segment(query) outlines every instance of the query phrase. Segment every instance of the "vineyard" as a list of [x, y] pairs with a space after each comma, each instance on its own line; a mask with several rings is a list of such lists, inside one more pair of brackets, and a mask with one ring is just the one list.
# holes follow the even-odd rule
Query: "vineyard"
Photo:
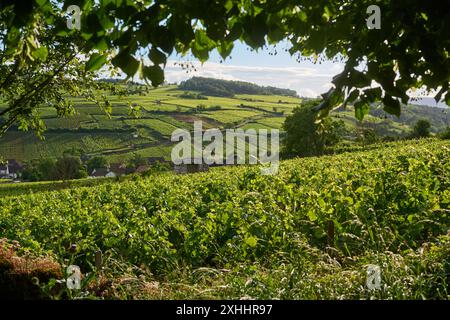
[[[40, 192], [0, 198], [0, 236], [18, 242], [14, 245], [18, 255], [53, 259], [63, 268], [70, 264], [78, 265], [85, 276], [81, 291], [70, 291], [58, 286], [58, 281], [40, 282], [41, 289], [51, 297], [129, 298], [338, 299], [449, 299], [450, 292], [450, 142], [431, 139], [387, 144], [382, 148], [330, 156], [288, 160], [281, 163], [279, 175], [262, 177], [258, 167], [244, 166], [216, 168], [207, 173], [188, 175], [159, 174], [148, 177], [137, 177], [123, 182], [107, 181], [95, 186]], [[369, 291], [366, 285], [366, 271], [369, 264], [379, 265], [381, 272], [381, 288]], [[95, 254], [100, 249], [104, 255], [102, 267], [95, 266]]]
[[[167, 85], [145, 92], [122, 97], [112, 94], [108, 91], [98, 92], [107, 96], [113, 107], [109, 116], [95, 104], [80, 97], [71, 98], [77, 114], [67, 117], [58, 117], [52, 107], [40, 107], [39, 111], [48, 130], [44, 134], [46, 140], [40, 140], [33, 132], [23, 132], [13, 128], [0, 139], [0, 156], [6, 159], [14, 159], [20, 162], [43, 158], [58, 158], [68, 149], [77, 149], [88, 156], [103, 156], [112, 162], [125, 162], [137, 153], [147, 157], [159, 157], [170, 158], [172, 144], [170, 137], [175, 128], [184, 128], [192, 131], [194, 121], [202, 121], [205, 128], [275, 129], [282, 129], [285, 119], [304, 100], [295, 97], [275, 95], [261, 95], [241, 94], [231, 97], [204, 96], [204, 99], [189, 99], [186, 95], [194, 95], [195, 91], [185, 91], [174, 85]], [[359, 128], [372, 128], [381, 136], [402, 137], [408, 134], [416, 121], [423, 118], [429, 120], [432, 125], [431, 132], [436, 133], [444, 131], [450, 122], [450, 113], [446, 109], [409, 105], [399, 117], [388, 117], [383, 110], [376, 108], [361, 122], [354, 117], [354, 111], [350, 105], [348, 110], [340, 110], [332, 113], [331, 117], [337, 121], [343, 121], [347, 130], [353, 131]], [[135, 115], [128, 106], [135, 106], [139, 110]], [[0, 102], [0, 112], [7, 106]], [[353, 139], [347, 140], [346, 144], [354, 144]]]

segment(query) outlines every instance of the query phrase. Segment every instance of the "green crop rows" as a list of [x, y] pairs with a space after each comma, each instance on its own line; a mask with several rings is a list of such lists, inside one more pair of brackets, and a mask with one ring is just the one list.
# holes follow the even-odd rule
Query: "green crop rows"
[[[424, 140], [391, 144], [376, 150], [323, 157], [283, 161], [278, 176], [261, 176], [257, 167], [246, 166], [217, 168], [207, 173], [188, 175], [163, 174], [121, 182], [105, 182], [94, 187], [75, 187], [65, 190], [39, 192], [18, 196], [0, 198], [0, 236], [20, 241], [24, 252], [54, 254], [58, 260], [69, 259], [86, 271], [92, 270], [94, 251], [101, 249], [108, 258], [104, 273], [113, 278], [126, 273], [147, 281], [160, 281], [165, 289], [163, 297], [237, 298], [247, 296], [258, 298], [360, 299], [372, 296], [380, 298], [448, 298], [450, 260], [448, 230], [450, 226], [450, 144], [444, 141]], [[365, 266], [369, 263], [380, 265], [382, 272], [382, 289], [369, 293], [365, 287]], [[114, 293], [116, 297], [136, 297], [129, 286], [123, 285], [124, 293]], [[72, 243], [78, 245], [76, 254], [68, 252]]]
[[[177, 86], [169, 85], [150, 90], [143, 95], [135, 94], [124, 96], [112, 95], [108, 92], [98, 92], [106, 95], [112, 106], [112, 112], [110, 116], [93, 102], [79, 97], [71, 97], [76, 115], [58, 118], [54, 109], [42, 106], [38, 109], [48, 129], [44, 134], [46, 144], [41, 142], [31, 133], [18, 131], [13, 127], [0, 141], [0, 156], [7, 159], [14, 159], [21, 162], [44, 157], [57, 157], [67, 149], [72, 147], [80, 149], [88, 156], [103, 156], [112, 161], [126, 162], [137, 152], [155, 157], [160, 155], [161, 150], [167, 151], [166, 147], [172, 132], [176, 128], [192, 129], [193, 121], [203, 121], [203, 128], [283, 129], [283, 124], [287, 116], [302, 102], [301, 98], [273, 95], [237, 95], [230, 97], [205, 96], [201, 99], [186, 98], [186, 94], [194, 95], [199, 93], [180, 90]], [[403, 110], [401, 118], [386, 118], [380, 110], [373, 110], [362, 123], [356, 120], [353, 109], [336, 111], [330, 114], [336, 120], [342, 120], [349, 131], [366, 128], [373, 128], [380, 135], [396, 138], [408, 135], [416, 121], [422, 118], [429, 120], [432, 125], [431, 132], [436, 133], [446, 129], [449, 119], [448, 112], [439, 108], [423, 107], [409, 105]], [[84, 137], [100, 141], [97, 146], [93, 144], [86, 145], [80, 141]], [[111, 138], [112, 134], [118, 132], [120, 139]], [[158, 148], [148, 149], [149, 144], [158, 145]], [[170, 158], [170, 150], [162, 156]], [[353, 139], [347, 139], [346, 143], [354, 144]], [[0, 102], [0, 110], [6, 105]], [[133, 106], [135, 112], [131, 112], [130, 106]]]

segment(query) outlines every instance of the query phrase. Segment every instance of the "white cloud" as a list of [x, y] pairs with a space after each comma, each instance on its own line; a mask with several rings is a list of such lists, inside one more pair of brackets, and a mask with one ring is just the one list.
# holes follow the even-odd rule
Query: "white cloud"
[[299, 91], [297, 91], [300, 96], [305, 97], [315, 97], [319, 96], [319, 94], [318, 92], [311, 89], [303, 89]]
[[228, 80], [237, 80], [255, 83], [259, 85], [280, 87], [295, 90], [301, 96], [315, 97], [328, 90], [332, 78], [341, 70], [341, 66], [332, 65], [325, 73], [322, 68], [304, 67], [277, 67], [245, 66], [207, 62], [202, 65], [198, 62], [192, 62], [190, 63], [196, 70], [187, 71], [182, 69], [180, 65], [176, 65], [177, 61], [171, 60], [167, 63], [165, 71], [167, 81], [180, 83], [179, 82], [195, 76], [209, 77]]

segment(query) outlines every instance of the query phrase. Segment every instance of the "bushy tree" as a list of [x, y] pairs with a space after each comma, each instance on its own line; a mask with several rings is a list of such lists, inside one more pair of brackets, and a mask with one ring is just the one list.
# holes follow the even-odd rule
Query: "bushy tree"
[[21, 174], [22, 179], [26, 181], [37, 181], [52, 180], [54, 176], [54, 167], [55, 161], [52, 159], [47, 159], [43, 158], [45, 159], [33, 160], [26, 162]]
[[413, 128], [412, 136], [416, 138], [420, 138], [429, 137], [430, 135], [430, 131], [431, 125], [429, 121], [424, 119], [422, 119], [417, 121]]
[[440, 137], [443, 139], [450, 139], [450, 126], [448, 126], [445, 131], [441, 133]]
[[55, 179], [55, 168], [56, 160], [49, 158], [41, 158], [43, 159], [29, 161], [25, 166], [25, 167], [22, 171], [21, 175], [23, 180], [30, 181], [49, 181]]
[[172, 170], [172, 166], [171, 164], [166, 162], [162, 163], [160, 161], [156, 161], [155, 163], [151, 165], [149, 169], [143, 173], [143, 176], [149, 176], [153, 174], [158, 173], [167, 172]]
[[202, 104], [200, 104], [196, 106], [195, 111], [200, 113], [201, 112], [205, 111], [207, 109], [206, 105]]
[[342, 133], [345, 127], [342, 121], [337, 122], [329, 118], [322, 119], [322, 121], [316, 121], [317, 115], [317, 111], [314, 107], [318, 104], [316, 100], [309, 100], [304, 102], [301, 106], [294, 109], [292, 114], [287, 117], [283, 125], [286, 134], [283, 141], [284, 148], [283, 153], [289, 156], [314, 156], [323, 154], [328, 146], [330, 147], [338, 143], [342, 137]]
[[55, 177], [55, 172], [56, 162], [54, 159], [48, 158], [44, 158], [46, 159], [41, 159], [37, 165], [37, 170], [40, 172], [41, 180], [48, 180], [46, 181], [53, 180]]
[[343, 139], [348, 133], [344, 121], [340, 120], [336, 120], [329, 118], [331, 119], [326, 119], [322, 120], [323, 124], [322, 125], [322, 129], [324, 136], [324, 143], [326, 147], [332, 147], [336, 145], [343, 140]]
[[36, 166], [30, 163], [26, 165], [26, 166], [22, 171], [22, 179], [25, 181], [32, 181], [30, 182], [40, 181], [42, 180], [42, 176], [41, 173]]
[[[9, 107], [0, 114], [3, 118], [1, 125], [3, 132], [17, 121], [24, 127], [42, 128], [36, 109], [47, 102], [63, 114], [71, 110], [59, 90], [45, 91], [48, 86], [55, 87], [70, 71], [69, 65], [76, 69], [95, 72], [105, 65], [119, 68], [129, 77], [136, 75], [156, 86], [164, 82], [164, 68], [168, 57], [175, 51], [181, 54], [190, 53], [202, 62], [208, 60], [212, 51], [216, 49], [224, 60], [231, 55], [235, 41], [243, 41], [255, 50], [284, 40], [290, 43], [289, 52], [300, 61], [306, 57], [315, 62], [325, 59], [342, 60], [345, 64], [344, 70], [332, 79], [333, 87], [323, 95], [323, 101], [316, 107], [324, 117], [334, 108], [347, 103], [354, 103], [356, 117], [360, 119], [368, 112], [370, 103], [381, 100], [387, 113], [399, 115], [401, 110], [400, 102], [407, 103], [409, 89], [416, 88], [434, 92], [436, 101], [442, 99], [450, 105], [449, 79], [450, 75], [448, 1], [402, 1], [380, 0], [375, 2], [381, 10], [381, 29], [367, 28], [368, 7], [374, 4], [374, 0], [295, 0], [273, 1], [214, 0], [194, 1], [162, 1], [148, 0], [94, 1], [80, 0], [74, 1], [82, 10], [80, 30], [67, 28], [64, 12], [72, 2], [56, 0], [2, 0], [0, 4], [0, 98], [6, 100]], [[218, 94], [229, 94], [228, 90], [217, 87]], [[150, 62], [138, 57], [147, 53]], [[18, 81], [20, 90], [16, 90], [12, 84]], [[76, 92], [68, 84], [64, 90]], [[87, 61], [75, 61], [84, 55]], [[373, 82], [379, 83], [378, 89], [371, 86]], [[78, 69], [81, 62], [85, 69]], [[13, 95], [7, 93], [12, 89]]]
[[[41, 137], [46, 127], [40, 116], [39, 107], [53, 107], [57, 116], [67, 116], [75, 114], [75, 110], [69, 96], [81, 96], [98, 104], [108, 112], [107, 99], [96, 94], [95, 89], [101, 89], [105, 84], [94, 81], [92, 72], [87, 71], [81, 53], [81, 49], [84, 44], [83, 37], [76, 35], [62, 37], [57, 35], [55, 28], [45, 23], [44, 17], [40, 17], [31, 29], [15, 30], [14, 35], [4, 33], [6, 20], [10, 19], [15, 14], [0, 5], [0, 98], [6, 103], [6, 107], [0, 110], [0, 136], [13, 126], [25, 131], [32, 129]], [[16, 51], [17, 48], [9, 48], [11, 37], [22, 38], [17, 44], [20, 48], [21, 52]]]
[[109, 162], [108, 161], [105, 157], [98, 156], [92, 158], [87, 161], [87, 167], [88, 173], [90, 173], [95, 169], [99, 169], [106, 168], [109, 166]]
[[362, 127], [363, 128], [358, 128], [354, 131], [356, 131], [356, 141], [363, 145], [368, 145], [376, 143], [380, 141], [380, 138], [375, 129], [370, 128], [366, 128]]
[[58, 159], [55, 165], [55, 178], [59, 180], [81, 179], [87, 177], [87, 173], [85, 168], [83, 166], [81, 161], [79, 157], [65, 155], [62, 158]]
[[135, 169], [142, 165], [147, 165], [148, 163], [146, 159], [141, 155], [137, 153], [134, 153], [131, 159], [129, 159], [128, 163], [128, 167], [131, 168]]

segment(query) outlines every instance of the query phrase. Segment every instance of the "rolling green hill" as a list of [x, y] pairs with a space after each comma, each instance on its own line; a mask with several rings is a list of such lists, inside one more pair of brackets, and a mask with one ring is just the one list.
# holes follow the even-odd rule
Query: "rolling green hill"
[[[54, 109], [43, 107], [39, 110], [48, 129], [45, 133], [45, 141], [40, 140], [33, 132], [22, 132], [13, 127], [7, 134], [0, 139], [0, 156], [23, 161], [44, 157], [58, 157], [67, 149], [77, 148], [87, 155], [104, 155], [112, 161], [125, 161], [135, 153], [148, 157], [153, 156], [163, 156], [169, 159], [172, 142], [170, 140], [171, 133], [177, 128], [191, 129], [195, 120], [202, 120], [204, 128], [229, 128], [258, 129], [267, 128], [281, 129], [285, 118], [297, 106], [301, 103], [302, 99], [288, 94], [291, 92], [263, 87], [251, 86], [241, 90], [235, 89], [236, 83], [232, 83], [233, 95], [229, 97], [208, 96], [195, 91], [181, 90], [179, 86], [169, 85], [154, 89], [143, 91], [124, 97], [109, 94], [108, 98], [113, 106], [110, 117], [94, 103], [78, 98], [73, 98], [77, 115], [58, 119]], [[351, 108], [333, 113], [332, 117], [343, 120], [347, 128], [352, 130], [359, 127], [372, 128], [382, 135], [395, 136], [407, 135], [415, 121], [421, 118], [428, 119], [432, 124], [432, 132], [443, 131], [450, 123], [450, 111], [445, 109], [411, 105], [403, 109], [403, 114], [399, 119], [385, 114], [382, 110], [373, 109], [363, 122], [356, 121]], [[139, 107], [139, 118], [130, 113], [130, 106]], [[256, 88], [262, 88], [259, 94], [239, 94], [243, 91], [254, 92]], [[213, 80], [221, 84], [228, 82]], [[279, 91], [279, 95], [269, 93]]]
[[190, 90], [202, 92], [205, 95], [224, 97], [232, 97], [237, 94], [267, 95], [277, 95], [297, 97], [297, 93], [293, 90], [276, 88], [277, 87], [263, 87], [252, 83], [239, 81], [233, 81], [200, 77], [194, 77], [186, 81], [181, 82], [180, 89], [185, 90]]

